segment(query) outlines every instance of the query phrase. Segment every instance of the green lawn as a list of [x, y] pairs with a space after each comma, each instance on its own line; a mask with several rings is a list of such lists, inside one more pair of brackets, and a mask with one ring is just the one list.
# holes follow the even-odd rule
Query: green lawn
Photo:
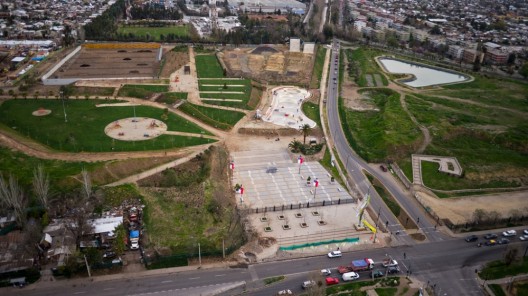
[[33, 179], [33, 171], [39, 164], [43, 167], [45, 172], [49, 174], [50, 182], [53, 189], [60, 192], [62, 188], [58, 185], [63, 181], [70, 176], [79, 174], [83, 168], [89, 171], [97, 167], [104, 165], [104, 162], [70, 162], [55, 160], [40, 159], [2, 147], [0, 147], [0, 172], [6, 177], [11, 174], [18, 179], [19, 183], [25, 187], [30, 187]]
[[142, 27], [130, 26], [131, 27], [125, 26], [119, 26], [117, 33], [120, 34], [133, 34], [137, 37], [141, 36], [145, 36], [148, 34], [152, 37], [151, 41], [164, 41], [160, 39], [160, 35], [166, 36], [169, 34], [173, 34], [177, 36], [189, 36], [189, 29], [187, 25], [182, 25], [180, 26], [156, 27], [140, 26]]
[[[513, 276], [520, 274], [528, 273], [528, 258], [525, 258], [520, 261], [515, 262], [508, 266], [504, 262], [500, 260], [487, 263], [485, 267], [481, 271], [478, 276], [483, 279], [490, 280], [496, 279]], [[524, 248], [520, 251], [523, 252]]]
[[360, 92], [370, 97], [379, 109], [379, 111], [354, 111], [346, 109], [342, 105], [342, 98], [340, 109], [343, 128], [349, 142], [359, 155], [369, 162], [375, 162], [384, 161], [389, 157], [396, 159], [409, 156], [413, 150], [413, 147], [421, 142], [423, 136], [419, 130], [404, 111], [399, 100], [399, 94], [387, 89], [366, 89]]
[[[349, 63], [349, 68], [346, 69], [349, 76], [355, 78], [356, 82], [360, 87], [364, 87], [369, 86], [365, 77], [366, 74], [374, 75], [372, 74], [379, 74], [384, 86], [388, 86], [388, 82], [386, 78], [383, 74], [383, 70], [374, 62], [374, 57], [382, 55], [382, 52], [377, 50], [361, 48], [357, 48], [359, 49], [353, 50], [349, 49], [345, 51], [344, 57], [346, 57]], [[375, 84], [374, 76], [373, 76], [373, 81]]]
[[[490, 284], [489, 287], [493, 292], [495, 296], [506, 296], [505, 292], [504, 291], [501, 286], [502, 285], [496, 284]], [[516, 295], [527, 295], [526, 293], [528, 293], [528, 290], [527, 290], [525, 294], [519, 294], [519, 293]]]
[[[63, 106], [60, 100], [11, 100], [3, 103], [0, 107], [0, 123], [25, 136], [57, 150], [70, 151], [74, 152], [83, 151], [99, 152], [104, 151], [126, 151], [153, 150], [197, 145], [211, 142], [211, 140], [194, 137], [173, 136], [163, 135], [152, 140], [131, 142], [114, 140], [104, 134], [105, 125], [121, 119], [134, 116], [134, 108], [130, 106], [120, 107], [108, 107], [96, 108], [95, 105], [99, 103], [119, 102], [120, 101], [90, 100], [66, 100], [65, 105], [68, 122], [64, 122]], [[196, 125], [170, 112], [166, 121], [169, 130], [193, 133], [203, 133], [210, 134]], [[135, 106], [136, 116], [156, 118], [161, 120], [162, 110], [145, 106]], [[50, 115], [42, 117], [32, 116], [30, 113], [42, 107], [53, 111]]]
[[168, 85], [134, 85], [126, 84], [119, 89], [118, 96], [125, 97], [133, 97], [135, 98], [146, 99], [155, 93], [159, 93], [168, 92]]
[[224, 130], [229, 130], [241, 119], [246, 115], [243, 112], [231, 111], [197, 105], [195, 105], [188, 102], [183, 104], [179, 108], [181, 111], [196, 118], [201, 121], [211, 126]]
[[397, 288], [391, 287], [387, 288], [376, 288], [375, 290], [378, 296], [395, 296], [397, 291]]
[[[201, 80], [199, 82], [199, 91], [218, 91], [219, 93], [200, 93], [200, 98], [227, 99], [231, 99], [240, 100], [240, 102], [234, 101], [215, 101], [205, 100], [204, 103], [243, 109], [250, 110], [255, 109], [248, 105], [253, 91], [255, 91], [251, 85], [251, 81], [247, 79], [239, 80]], [[221, 93], [222, 91], [229, 92], [244, 92], [243, 94]], [[243, 85], [242, 87], [231, 85]], [[223, 87], [225, 83], [227, 89]]]
[[223, 70], [215, 54], [211, 55], [196, 55], [195, 58], [196, 66], [197, 70], [197, 74], [199, 78], [223, 78], [224, 74]]
[[302, 106], [302, 110], [305, 115], [309, 118], [315, 121], [319, 127], [322, 127], [320, 118], [319, 105], [311, 102], [304, 102]]
[[442, 100], [437, 98], [424, 96], [408, 96], [406, 98], [408, 108], [420, 123], [428, 127], [433, 137], [432, 142], [426, 149], [425, 154], [456, 157], [464, 170], [464, 178], [452, 178], [435, 172], [435, 168], [426, 164], [424, 174], [423, 182], [433, 189], [442, 189], [446, 190], [472, 188], [510, 187], [521, 186], [520, 182], [526, 182], [526, 173], [528, 166], [528, 158], [526, 154], [526, 148], [528, 144], [528, 126], [522, 116], [510, 112], [500, 111], [495, 108], [485, 108], [471, 105], [467, 106], [457, 102]]
[[180, 92], [169, 92], [165, 93], [156, 101], [171, 105], [175, 103], [179, 100], [186, 100], [188, 96], [188, 93]]
[[317, 46], [317, 50], [314, 64], [312, 76], [310, 84], [310, 88], [315, 89], [320, 87], [320, 82], [322, 78], [323, 68], [327, 49], [323, 46]]

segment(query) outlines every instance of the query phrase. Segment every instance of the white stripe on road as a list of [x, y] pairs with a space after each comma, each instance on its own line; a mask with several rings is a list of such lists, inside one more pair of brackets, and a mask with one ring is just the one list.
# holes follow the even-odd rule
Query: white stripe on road
[[194, 278], [189, 278], [190, 280], [199, 279], [201, 277], [196, 277]]
[[225, 274], [221, 274], [219, 275], [215, 275], [215, 277], [218, 277], [225, 276]]
[[171, 280], [166, 280], [164, 281], [160, 282], [162, 283], [170, 283], [174, 281]]

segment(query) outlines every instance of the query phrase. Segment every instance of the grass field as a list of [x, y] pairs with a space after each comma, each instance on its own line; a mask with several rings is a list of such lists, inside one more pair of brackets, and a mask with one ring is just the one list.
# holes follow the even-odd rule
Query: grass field
[[55, 160], [49, 160], [32, 157], [25, 154], [13, 151], [4, 147], [0, 147], [0, 171], [5, 178], [10, 174], [17, 178], [20, 184], [26, 187], [30, 187], [33, 177], [33, 171], [39, 164], [43, 167], [45, 172], [49, 174], [51, 187], [56, 191], [62, 191], [63, 187], [59, 184], [64, 184], [64, 180], [70, 176], [79, 174], [83, 168], [89, 171], [104, 165], [104, 162], [70, 162]]
[[487, 263], [485, 267], [481, 271], [478, 276], [483, 279], [490, 280], [502, 278], [528, 273], [528, 258], [524, 258], [517, 262], [513, 262], [512, 264], [508, 266], [502, 261], [494, 261]]
[[[145, 141], [130, 142], [113, 140], [104, 133], [104, 129], [107, 124], [120, 119], [134, 116], [133, 107], [112, 107], [96, 108], [95, 105], [99, 103], [109, 103], [109, 101], [99, 100], [66, 100], [65, 105], [68, 120], [65, 124], [62, 103], [58, 100], [11, 100], [3, 103], [0, 107], [0, 123], [22, 135], [44, 144], [54, 149], [73, 152], [86, 151], [96, 152], [109, 151], [131, 151], [152, 150], [190, 146], [208, 143], [212, 140], [195, 137], [189, 137], [161, 135], [160, 137]], [[166, 121], [169, 130], [193, 133], [199, 133], [211, 134], [196, 125], [170, 112]], [[162, 110], [145, 106], [135, 106], [136, 116], [156, 118], [161, 120]], [[43, 107], [52, 111], [50, 115], [42, 117], [31, 116], [31, 112]]]
[[317, 123], [318, 127], [321, 127], [320, 114], [319, 109], [319, 105], [311, 102], [304, 102], [302, 106], [302, 110], [305, 115], [309, 118], [313, 120]]
[[323, 46], [318, 46], [317, 49], [311, 80], [310, 84], [310, 88], [315, 89], [320, 87], [320, 82], [322, 78], [322, 75], [325, 58], [326, 53], [327, 49]]
[[147, 99], [148, 98], [155, 93], [159, 93], [168, 92], [168, 85], [136, 85], [126, 84], [119, 89], [118, 96], [123, 97], [131, 97], [143, 99]]
[[117, 32], [120, 34], [134, 34], [136, 37], [149, 35], [152, 37], [151, 41], [164, 41], [159, 37], [162, 35], [166, 36], [169, 34], [174, 34], [177, 36], [189, 36], [189, 29], [187, 25], [180, 25], [182, 26], [158, 27], [149, 27], [145, 26], [141, 27], [129, 26], [131, 27], [125, 26], [120, 26]]
[[214, 55], [196, 55], [195, 58], [196, 65], [198, 78], [224, 78], [224, 72], [216, 56]]
[[357, 111], [347, 110], [341, 105], [340, 110], [342, 113], [341, 119], [348, 141], [358, 154], [368, 161], [373, 162], [385, 161], [389, 157], [397, 159], [409, 156], [415, 146], [421, 142], [423, 136], [419, 130], [404, 111], [399, 100], [399, 94], [387, 89], [369, 89], [361, 92], [365, 95], [368, 95], [379, 109], [379, 111]]
[[241, 119], [246, 115], [241, 112], [231, 111], [192, 104], [188, 102], [183, 104], [179, 108], [181, 111], [196, 118], [201, 121], [211, 126], [224, 130], [229, 130]]
[[186, 100], [188, 96], [188, 93], [180, 92], [165, 92], [167, 93], [163, 93], [161, 97], [156, 100], [159, 102], [161, 102], [166, 104], [171, 105], [175, 103], [179, 100]]
[[[436, 172], [433, 165], [425, 164], [423, 182], [433, 189], [441, 189], [445, 190], [473, 188], [510, 187], [519, 186], [527, 181], [528, 158], [526, 154], [526, 148], [528, 144], [528, 126], [521, 115], [512, 112], [502, 111], [496, 108], [489, 108], [440, 99], [436, 97], [422, 95], [420, 96], [407, 96], [406, 100], [409, 109], [420, 123], [426, 126], [432, 133], [432, 143], [427, 147], [425, 154], [457, 157], [465, 173], [463, 178], [452, 178]], [[410, 163], [402, 164], [402, 168], [406, 174], [410, 173]]]
[[388, 82], [382, 71], [374, 61], [374, 57], [381, 55], [383, 53], [380, 51], [369, 49], [359, 48], [355, 50], [345, 50], [346, 54], [343, 56], [347, 58], [349, 64], [347, 70], [348, 75], [355, 79], [356, 83], [361, 87], [365, 87], [368, 86], [367, 80], [365, 76], [367, 74], [373, 75], [374, 74], [380, 74], [380, 76], [384, 86], [388, 86]]
[[[201, 98], [226, 99], [231, 99], [240, 100], [240, 102], [232, 101], [215, 101], [205, 100], [204, 102], [208, 104], [224, 106], [250, 110], [255, 109], [249, 103], [252, 96], [252, 92], [256, 90], [251, 85], [251, 81], [247, 79], [239, 80], [213, 80], [201, 79], [199, 82], [199, 91], [218, 91], [218, 93], [200, 93]], [[221, 93], [222, 91], [229, 92], [244, 92], [243, 94]], [[225, 84], [227, 88], [223, 88]]]

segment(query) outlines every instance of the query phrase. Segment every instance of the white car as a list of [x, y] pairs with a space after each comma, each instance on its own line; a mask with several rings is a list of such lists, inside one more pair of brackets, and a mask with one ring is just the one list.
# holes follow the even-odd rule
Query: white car
[[323, 269], [322, 268], [321, 273], [323, 276], [327, 276], [331, 274], [332, 273], [330, 269]]
[[525, 230], [522, 232], [526, 235], [528, 235], [528, 229], [526, 230]]
[[382, 264], [384, 268], [385, 267], [393, 267], [398, 266], [398, 262], [397, 261], [392, 259], [387, 259], [389, 260], [384, 260]]
[[328, 253], [328, 257], [331, 258], [341, 257], [342, 255], [341, 251], [331, 251], [333, 252]]
[[522, 235], [518, 238], [522, 241], [528, 241], [528, 235]]
[[509, 230], [504, 232], [503, 231], [502, 236], [507, 237], [511, 237], [516, 235], [516, 231], [514, 230]]
[[309, 281], [304, 281], [302, 284], [302, 288], [305, 289], [313, 287], [316, 285], [316, 282], [312, 280], [307, 280]]
[[359, 274], [358, 274], [354, 272], [347, 272], [349, 273], [344, 273], [342, 276], [342, 280], [345, 281], [350, 281], [354, 280], [359, 279]]

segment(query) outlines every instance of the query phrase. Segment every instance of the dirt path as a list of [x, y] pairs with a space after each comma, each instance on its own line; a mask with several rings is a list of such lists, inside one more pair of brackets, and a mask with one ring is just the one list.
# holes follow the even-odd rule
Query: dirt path
[[417, 149], [416, 153], [420, 154], [423, 153], [432, 140], [429, 130], [424, 126], [420, 124], [414, 116], [408, 109], [405, 99], [406, 94], [402, 92], [398, 91], [400, 94], [400, 102], [404, 110], [408, 115], [412, 121], [421, 131], [424, 137], [424, 139], [422, 143], [418, 149]]

